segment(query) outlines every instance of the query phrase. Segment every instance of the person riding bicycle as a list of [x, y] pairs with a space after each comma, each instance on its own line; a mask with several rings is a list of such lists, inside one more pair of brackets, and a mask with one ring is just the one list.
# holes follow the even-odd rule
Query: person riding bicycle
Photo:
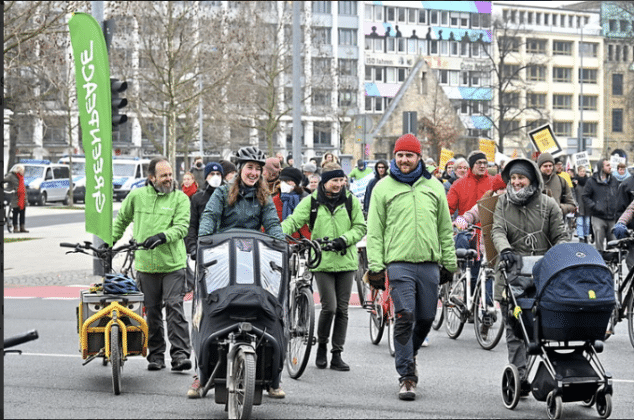
[[184, 313], [183, 302], [186, 286], [185, 271], [187, 259], [184, 240], [190, 222], [190, 203], [188, 197], [181, 191], [176, 188], [177, 184], [173, 178], [171, 164], [162, 156], [151, 160], [148, 167], [148, 181], [146, 186], [132, 190], [124, 200], [113, 225], [113, 241], [117, 242], [123, 235], [129, 224], [133, 222], [133, 238], [147, 249], [135, 252], [135, 264], [139, 289], [143, 292], [149, 330], [148, 349], [148, 370], [155, 371], [165, 368], [164, 353], [166, 349], [164, 334], [162, 310], [165, 306], [172, 369], [176, 371], [190, 370], [191, 366], [190, 356], [191, 348], [188, 323]]
[[[634, 199], [627, 207], [615, 224], [612, 230], [614, 235], [616, 239], [623, 239], [629, 236], [628, 228], [632, 228], [634, 224]], [[626, 259], [626, 264], [629, 270], [634, 266], [634, 243], [628, 247], [628, 253]]]
[[[515, 329], [517, 322], [509, 314], [509, 297], [505, 295], [504, 281], [500, 275], [500, 265], [503, 261], [509, 271], [524, 255], [542, 255], [553, 246], [566, 241], [563, 219], [560, 206], [553, 198], [543, 193], [543, 179], [536, 164], [528, 159], [516, 158], [508, 163], [502, 173], [502, 178], [507, 184], [506, 193], [500, 196], [496, 205], [492, 230], [493, 243], [500, 256], [500, 262], [497, 267], [494, 295], [494, 299], [501, 303], [502, 311], [505, 320], [508, 360], [518, 368], [521, 378], [525, 377], [527, 358], [525, 342]], [[524, 381], [521, 386], [522, 393], [526, 395], [528, 383]]]
[[368, 216], [367, 252], [369, 263], [368, 278], [372, 287], [383, 289], [387, 270], [395, 314], [395, 362], [400, 384], [399, 398], [405, 400], [416, 399], [416, 385], [419, 379], [415, 358], [432, 326], [437, 308], [440, 271], [456, 272], [457, 262], [450, 214], [444, 187], [425, 168], [422, 162], [420, 141], [410, 133], [398, 138], [394, 148], [395, 157], [390, 164], [390, 174], [377, 183], [372, 193]]
[[[266, 155], [256, 147], [241, 147], [232, 158], [237, 164], [237, 176], [229, 183], [221, 186], [216, 189], [207, 203], [201, 217], [198, 235], [203, 236], [226, 231], [233, 228], [252, 229], [258, 231], [263, 227], [266, 234], [281, 240], [287, 240], [282, 230], [275, 206], [270, 196], [267, 184], [262, 175], [263, 168], [266, 162]], [[285, 394], [280, 385], [281, 373], [268, 390], [268, 396], [275, 398], [284, 398]], [[202, 387], [199, 380], [196, 376], [187, 394], [191, 398], [201, 398]]]
[[[366, 226], [360, 203], [344, 186], [345, 174], [337, 163], [325, 164], [317, 191], [301, 201], [293, 213], [282, 222], [282, 230], [289, 235], [297, 231], [310, 221], [313, 199], [317, 202], [316, 216], [312, 230], [312, 240], [327, 237], [333, 240], [333, 251], [324, 251], [320, 264], [313, 271], [318, 288], [322, 307], [317, 326], [318, 343], [316, 366], [321, 369], [327, 368], [327, 346], [333, 321], [334, 325], [332, 333], [332, 356], [330, 368], [339, 371], [349, 371], [349, 366], [341, 358], [347, 332], [348, 318], [348, 308], [352, 286], [358, 265], [356, 243], [361, 240], [366, 233]], [[350, 215], [347, 208], [347, 201], [352, 203]]]

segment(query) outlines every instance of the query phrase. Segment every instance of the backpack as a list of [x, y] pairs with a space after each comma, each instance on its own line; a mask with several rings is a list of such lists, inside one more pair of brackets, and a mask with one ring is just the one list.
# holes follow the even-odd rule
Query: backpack
[[[319, 204], [317, 202], [316, 198], [311, 194], [311, 206], [309, 222], [309, 229], [312, 233], [317, 216]], [[352, 224], [352, 194], [348, 194], [345, 202], [345, 206], [349, 217]]]

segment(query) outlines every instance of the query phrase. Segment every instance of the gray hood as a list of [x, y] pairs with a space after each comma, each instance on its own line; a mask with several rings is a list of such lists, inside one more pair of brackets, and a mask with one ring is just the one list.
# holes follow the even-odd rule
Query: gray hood
[[523, 158], [517, 158], [510, 161], [506, 164], [504, 169], [501, 174], [503, 180], [508, 186], [510, 181], [510, 170], [515, 162], [522, 162], [529, 163], [534, 172], [534, 180], [532, 183], [537, 189], [537, 191], [544, 191], [544, 184], [542, 176], [535, 162], [531, 160]]

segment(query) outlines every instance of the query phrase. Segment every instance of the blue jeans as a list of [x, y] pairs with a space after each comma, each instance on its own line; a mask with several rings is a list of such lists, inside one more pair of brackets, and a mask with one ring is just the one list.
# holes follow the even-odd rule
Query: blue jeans
[[590, 234], [590, 216], [577, 216], [576, 222], [577, 232], [577, 236], [580, 238], [587, 238]]
[[417, 263], [396, 262], [388, 265], [387, 271], [395, 313], [394, 337], [396, 370], [400, 376], [399, 381], [410, 380], [417, 384], [418, 380], [414, 358], [430, 330], [435, 316], [437, 307], [439, 275], [440, 270], [438, 264], [429, 262]]

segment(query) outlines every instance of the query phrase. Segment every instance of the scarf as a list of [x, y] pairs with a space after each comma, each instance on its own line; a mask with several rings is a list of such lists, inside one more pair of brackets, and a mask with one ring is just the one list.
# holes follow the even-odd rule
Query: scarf
[[586, 181], [588, 180], [588, 176], [586, 176], [582, 177], [577, 175], [573, 180], [576, 180], [579, 186], [580, 185], [581, 187], [585, 187]]
[[618, 170], [614, 170], [612, 173], [612, 176], [617, 179], [617, 181], [621, 182], [631, 176], [629, 172], [629, 171], [626, 170], [625, 174], [621, 175], [618, 172]]
[[339, 193], [333, 194], [326, 192], [324, 188], [323, 183], [318, 184], [318, 190], [317, 199], [318, 203], [323, 204], [333, 213], [336, 208], [341, 204], [345, 203], [346, 197], [346, 190], [344, 186]]
[[19, 173], [15, 173], [15, 176], [16, 174], [18, 180], [17, 197], [18, 206], [20, 210], [24, 210], [25, 206], [26, 189], [25, 186], [24, 179], [23, 175]]
[[300, 202], [300, 196], [296, 193], [292, 192], [290, 193], [280, 193], [280, 199], [283, 205], [282, 214], [282, 220], [285, 220], [288, 216], [292, 214], [294, 210]]
[[182, 187], [182, 191], [190, 198], [196, 193], [198, 188], [196, 183], [194, 182], [188, 187], [187, 188], [184, 184]]
[[411, 186], [423, 175], [426, 179], [431, 179], [431, 175], [422, 164], [422, 161], [419, 161], [419, 163], [415, 170], [407, 174], [403, 174], [397, 166], [394, 158], [390, 163], [390, 175], [398, 181], [407, 184]]
[[510, 202], [515, 205], [520, 206], [524, 206], [526, 203], [537, 191], [536, 187], [532, 184], [526, 187], [519, 190], [520, 191], [515, 191], [510, 182], [507, 186], [507, 195]]

